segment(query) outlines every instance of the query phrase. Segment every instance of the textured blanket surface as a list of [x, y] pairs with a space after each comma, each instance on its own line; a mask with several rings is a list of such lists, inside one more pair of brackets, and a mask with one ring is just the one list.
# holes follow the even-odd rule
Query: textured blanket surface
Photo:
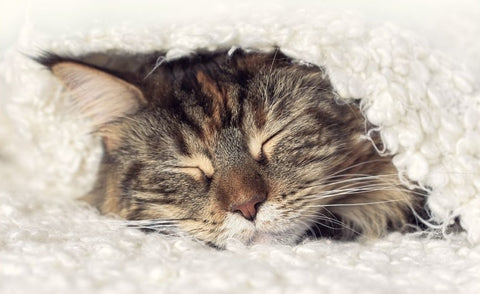
[[134, 229], [127, 229], [118, 221], [99, 216], [94, 212], [71, 201], [54, 201], [29, 195], [12, 194], [8, 195], [2, 193], [0, 197], [1, 204], [1, 245], [0, 268], [2, 293], [230, 293], [479, 293], [480, 249], [465, 242], [464, 235], [445, 240], [430, 239], [393, 234], [384, 239], [367, 244], [349, 243], [340, 243], [322, 240], [289, 247], [259, 245], [248, 248], [232, 242], [227, 250], [219, 251], [187, 239], [169, 238], [155, 234], [146, 235]]
[[[25, 25], [14, 48], [5, 51], [1, 58], [0, 88], [0, 293], [178, 293], [240, 293], [251, 292], [274, 293], [384, 293], [388, 291], [399, 293], [425, 292], [430, 293], [480, 293], [480, 64], [479, 60], [480, 44], [476, 37], [480, 31], [480, 3], [451, 22], [448, 28], [465, 34], [451, 45], [427, 26], [415, 34], [401, 25], [383, 23], [352, 13], [325, 11], [321, 8], [298, 11], [277, 10], [261, 17], [239, 13], [233, 21], [219, 18], [197, 23], [175, 23], [159, 26], [152, 25], [100, 27], [62, 36], [50, 35]], [[91, 208], [73, 200], [87, 191], [91, 186], [101, 152], [97, 139], [89, 135], [89, 123], [65, 115], [69, 97], [48, 72], [21, 54], [36, 54], [35, 48], [73, 54], [114, 48], [132, 51], [167, 50], [167, 59], [182, 56], [197, 48], [211, 49], [238, 46], [267, 50], [277, 44], [288, 55], [325, 67], [341, 99], [360, 99], [366, 118], [377, 126], [386, 146], [382, 153], [392, 153], [401, 178], [432, 190], [428, 200], [433, 220], [443, 223], [433, 233], [421, 235], [392, 234], [383, 239], [366, 243], [342, 243], [325, 240], [309, 241], [292, 247], [265, 245], [246, 247], [232, 240], [226, 251], [219, 251], [189, 239], [148, 234], [126, 227], [121, 220], [99, 215]], [[458, 216], [466, 232], [455, 235], [442, 234], [442, 230]], [[438, 24], [448, 32], [447, 24]]]

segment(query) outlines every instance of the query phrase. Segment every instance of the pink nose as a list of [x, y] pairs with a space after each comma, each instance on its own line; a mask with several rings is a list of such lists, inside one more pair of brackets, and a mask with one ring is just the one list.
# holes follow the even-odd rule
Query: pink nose
[[239, 204], [233, 204], [231, 210], [233, 212], [237, 212], [242, 214], [245, 219], [252, 221], [254, 220], [256, 215], [259, 204], [263, 203], [266, 197], [256, 196], [254, 198], [246, 202]]

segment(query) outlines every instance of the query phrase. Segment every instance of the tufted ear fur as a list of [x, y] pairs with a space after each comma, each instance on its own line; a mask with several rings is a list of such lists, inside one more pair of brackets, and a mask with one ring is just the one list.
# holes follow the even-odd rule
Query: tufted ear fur
[[76, 112], [90, 119], [95, 129], [102, 135], [107, 151], [115, 148], [119, 138], [119, 134], [113, 130], [109, 130], [107, 124], [127, 115], [135, 113], [142, 105], [146, 104], [146, 100], [140, 90], [133, 85], [115, 76], [95, 68], [78, 63], [68, 61], [57, 63], [51, 66], [51, 70], [55, 76], [61, 80], [70, 91], [73, 99], [73, 107]]

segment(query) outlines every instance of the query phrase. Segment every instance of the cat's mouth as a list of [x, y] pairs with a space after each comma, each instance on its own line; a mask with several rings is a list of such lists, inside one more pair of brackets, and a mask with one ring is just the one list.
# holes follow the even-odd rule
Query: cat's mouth
[[276, 210], [265, 207], [264, 209], [259, 211], [257, 218], [253, 221], [247, 220], [236, 214], [229, 214], [226, 218], [223, 224], [223, 231], [226, 233], [218, 239], [219, 243], [227, 243], [231, 239], [239, 241], [246, 245], [269, 244], [275, 244], [292, 245], [297, 243], [304, 235], [304, 230], [292, 221], [286, 221], [285, 218], [281, 218], [277, 215]]

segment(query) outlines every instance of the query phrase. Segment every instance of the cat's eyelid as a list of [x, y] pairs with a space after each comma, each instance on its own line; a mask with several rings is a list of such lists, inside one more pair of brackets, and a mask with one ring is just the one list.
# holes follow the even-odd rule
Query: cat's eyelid
[[207, 179], [209, 180], [211, 179], [213, 175], [208, 175], [210, 174], [205, 173], [205, 171], [199, 167], [195, 166], [169, 166], [164, 168], [166, 169], [164, 170], [169, 170], [178, 173], [178, 172], [189, 175], [195, 179], [195, 180], [200, 181]]
[[273, 148], [278, 142], [281, 138], [284, 131], [285, 133], [285, 129], [281, 129], [267, 137], [265, 134], [259, 133], [257, 134], [250, 140], [249, 145], [250, 152], [254, 159], [260, 162], [270, 158], [273, 152]]
[[213, 177], [213, 174], [209, 174], [205, 172], [202, 168], [197, 166], [196, 168], [200, 170], [203, 174], [205, 177], [205, 178], [210, 179]]
[[201, 171], [203, 173], [205, 177], [210, 178], [214, 175], [213, 174], [209, 174], [202, 169], [201, 167], [197, 166], [174, 166], [174, 168], [181, 169], [197, 169]]
[[269, 131], [268, 133], [264, 130], [256, 130], [250, 138], [248, 145], [251, 154], [254, 159], [258, 161], [262, 161], [268, 159], [272, 156], [274, 147], [280, 140], [283, 136], [283, 133], [287, 132], [296, 121], [294, 118], [284, 123], [272, 134]]
[[263, 146], [267, 144], [276, 137], [280, 135], [280, 134], [285, 131], [282, 129], [278, 131], [272, 135], [266, 138], [262, 143], [262, 149], [263, 147]]
[[178, 167], [187, 168], [196, 168], [200, 170], [207, 178], [211, 178], [214, 174], [214, 170], [211, 162], [209, 158], [202, 154], [194, 154], [196, 155], [186, 156], [182, 156], [179, 158], [180, 166]]
[[264, 141], [261, 147], [261, 154], [262, 160], [269, 159], [273, 156], [274, 148], [279, 141], [280, 141], [283, 136], [282, 136], [285, 131], [286, 130], [282, 129], [269, 137]]

